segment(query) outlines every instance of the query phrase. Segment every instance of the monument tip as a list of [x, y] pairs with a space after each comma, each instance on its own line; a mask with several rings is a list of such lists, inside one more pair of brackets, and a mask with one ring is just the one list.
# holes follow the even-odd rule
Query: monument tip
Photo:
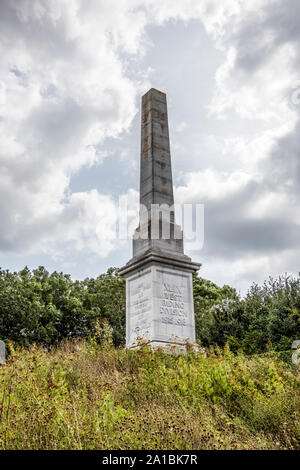
[[155, 88], [150, 88], [143, 96], [143, 97], [151, 93], [156, 94], [157, 94], [161, 95], [165, 97], [166, 95], [167, 94]]

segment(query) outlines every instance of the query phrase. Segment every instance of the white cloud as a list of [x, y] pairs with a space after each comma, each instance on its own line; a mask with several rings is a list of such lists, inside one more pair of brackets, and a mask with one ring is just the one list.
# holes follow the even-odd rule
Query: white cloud
[[188, 125], [187, 124], [185, 121], [180, 122], [176, 127], [176, 131], [178, 132], [182, 132], [185, 128], [186, 129]]
[[204, 202], [205, 200], [220, 199], [225, 195], [228, 196], [233, 193], [237, 193], [243, 189], [251, 180], [251, 176], [241, 171], [238, 171], [230, 173], [223, 173], [210, 169], [200, 172], [187, 173], [185, 176], [185, 185], [176, 188], [176, 200], [180, 203], [187, 203], [190, 201]]
[[[97, 203], [105, 214], [112, 211], [112, 203], [108, 198], [96, 192], [89, 193], [67, 194], [71, 175], [83, 167], [98, 164], [105, 157], [96, 147], [107, 137], [116, 136], [128, 128], [136, 112], [136, 97], [141, 84], [128, 79], [118, 53], [118, 47], [130, 54], [136, 53], [143, 27], [143, 13], [131, 14], [128, 2], [118, 3], [118, 8], [112, 8], [111, 2], [71, 2], [50, 0], [18, 1], [1, 4], [0, 67], [1, 97], [0, 102], [0, 135], [1, 139], [0, 162], [0, 200], [1, 222], [0, 250], [37, 250], [46, 247], [50, 237], [54, 242], [65, 237], [76, 242], [74, 247], [79, 250], [84, 246], [101, 256], [107, 255], [112, 249], [108, 242], [98, 245], [107, 223], [92, 225]], [[61, 230], [64, 217], [68, 222], [68, 231]]]
[[[0, 215], [1, 219], [0, 251], [45, 251], [55, 257], [71, 250], [86, 251], [98, 257], [107, 256], [120, 246], [111, 236], [117, 219], [116, 204], [110, 195], [101, 194], [101, 183], [98, 190], [74, 193], [70, 192], [70, 178], [84, 167], [99, 165], [108, 154], [98, 149], [107, 137], [117, 137], [128, 130], [137, 111], [137, 97], [147, 89], [151, 65], [138, 66], [148, 47], [147, 25], [155, 24], [165, 27], [170, 20], [184, 21], [199, 20], [224, 56], [224, 61], [216, 71], [211, 102], [207, 119], [223, 118], [224, 132], [203, 136], [203, 149], [215, 157], [208, 162], [205, 170], [199, 170], [197, 145], [201, 136], [191, 144], [188, 140], [191, 127], [185, 117], [178, 119], [178, 151], [192, 154], [194, 172], [186, 170], [176, 191], [177, 202], [206, 202], [210, 208], [210, 220], [216, 233], [219, 219], [223, 232], [211, 237], [207, 261], [217, 268], [221, 262], [228, 268], [228, 252], [232, 250], [235, 266], [236, 277], [244, 277], [247, 270], [255, 277], [263, 268], [277, 270], [273, 253], [260, 255], [257, 251], [269, 249], [266, 240], [275, 229], [275, 223], [283, 220], [292, 235], [296, 229], [292, 216], [299, 207], [297, 190], [300, 179], [298, 134], [299, 108], [291, 104], [291, 93], [297, 80], [300, 60], [299, 37], [299, 19], [297, 1], [290, 0], [288, 8], [283, 0], [186, 0], [182, 2], [170, 0], [71, 0], [14, 0], [0, 4]], [[290, 238], [281, 235], [274, 238], [274, 247], [286, 254], [288, 242], [294, 247], [294, 235]], [[226, 225], [225, 211], [230, 214], [232, 227], [237, 236]], [[288, 255], [285, 262], [291, 266], [293, 257]], [[137, 193], [128, 191], [133, 201]], [[62, 240], [70, 248], [61, 248]], [[127, 159], [125, 150], [120, 158]]]

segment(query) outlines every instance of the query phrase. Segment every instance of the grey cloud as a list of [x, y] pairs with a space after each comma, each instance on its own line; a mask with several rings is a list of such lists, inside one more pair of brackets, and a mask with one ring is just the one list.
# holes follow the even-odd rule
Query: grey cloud
[[21, 48], [29, 48], [34, 53], [36, 60], [47, 55], [59, 57], [72, 57], [76, 52], [76, 41], [67, 41], [67, 26], [65, 22], [64, 7], [64, 3], [59, 7], [60, 13], [56, 19], [55, 23], [48, 14], [51, 10], [51, 6], [56, 6], [51, 2], [45, 0], [38, 2], [41, 7], [37, 15], [36, 8], [37, 2], [25, 0], [18, 0], [14, 1], [0, 1], [0, 40], [6, 47], [10, 48], [12, 44]]
[[[263, 170], [265, 171], [266, 177], [269, 187], [281, 190], [288, 194], [292, 204], [296, 198], [300, 200], [300, 117], [294, 129], [289, 134], [278, 140], [272, 150], [270, 157], [267, 161], [262, 163]], [[298, 214], [298, 220], [300, 220], [300, 215]]]
[[19, 78], [19, 83], [22, 85], [26, 87], [28, 84], [28, 75], [25, 73], [21, 71], [16, 67], [15, 66], [11, 68], [10, 71], [12, 73], [18, 78]]
[[[204, 245], [198, 256], [218, 257], [231, 261], [239, 259], [243, 255], [251, 255], [255, 256], [279, 253], [289, 249], [299, 248], [300, 220], [290, 220], [289, 216], [276, 211], [274, 206], [274, 211], [263, 217], [253, 214], [253, 207], [255, 210], [255, 204], [259, 205], [258, 201], [261, 196], [269, 194], [267, 188], [262, 184], [252, 181], [243, 188], [229, 196], [225, 194], [216, 199], [204, 199], [205, 216], [204, 221]], [[191, 198], [188, 202], [198, 203], [200, 202]]]
[[[57, 147], [61, 148], [65, 147], [65, 152], [67, 151], [68, 141], [73, 138], [77, 139], [79, 134], [84, 135], [93, 119], [93, 115], [85, 107], [80, 105], [70, 98], [66, 98], [57, 102], [49, 102], [45, 100], [38, 109], [34, 110], [28, 120], [26, 126], [28, 130], [32, 129], [36, 137], [42, 144], [46, 151], [50, 151]], [[52, 153], [52, 158], [56, 158], [55, 153]]]
[[238, 259], [241, 255], [250, 254], [256, 256], [262, 254], [266, 255], [279, 253], [285, 250], [299, 247], [299, 225], [288, 220], [276, 219], [250, 219], [242, 215], [238, 218], [231, 217], [231, 208], [227, 212], [227, 217], [221, 218], [219, 213], [215, 219], [210, 212], [210, 207], [208, 203], [207, 208], [207, 216], [205, 222], [205, 245], [204, 249], [206, 253], [214, 256], [218, 255], [229, 260]]
[[243, 21], [239, 22], [234, 32], [231, 31], [228, 37], [230, 44], [235, 44], [238, 55], [236, 61], [236, 68], [247, 73], [253, 73], [268, 61], [280, 46], [288, 43], [293, 44], [298, 47], [298, 56], [295, 62], [295, 67], [300, 59], [299, 38], [300, 40], [300, 4], [298, 0], [282, 0], [280, 1], [271, 1], [260, 11], [246, 17]]
[[[297, 250], [300, 246], [300, 218], [297, 208], [300, 200], [300, 105], [294, 109], [299, 115], [298, 120], [293, 130], [283, 137], [277, 140], [268, 156], [259, 164], [260, 176], [261, 180], [259, 184], [253, 182], [231, 198], [223, 197], [216, 201], [208, 200], [206, 206], [204, 254], [229, 259], [237, 258], [242, 255], [277, 254], [284, 257], [286, 250]], [[233, 31], [229, 32], [227, 37], [228, 45], [234, 45], [237, 52], [237, 59], [232, 73], [240, 77], [241, 82], [255, 80], [255, 73], [267, 65], [272, 55], [278, 52], [280, 46], [290, 43], [294, 45], [296, 53], [293, 65], [294, 70], [298, 70], [300, 59], [300, 4], [298, 0], [276, 2], [270, 2], [263, 11], [244, 18]], [[263, 218], [255, 218], [247, 214], [247, 208], [251, 205], [255, 207], [255, 203], [268, 194], [277, 192], [285, 194], [290, 202], [285, 213], [274, 207], [274, 211]], [[294, 208], [294, 218], [291, 218], [291, 212]], [[266, 32], [269, 39], [264, 40]], [[281, 97], [287, 99], [291, 97]]]

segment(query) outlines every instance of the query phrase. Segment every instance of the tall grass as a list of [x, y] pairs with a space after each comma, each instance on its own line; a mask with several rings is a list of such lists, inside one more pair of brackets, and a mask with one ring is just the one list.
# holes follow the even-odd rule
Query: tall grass
[[92, 342], [66, 343], [59, 348], [46, 352], [40, 347], [32, 346], [29, 350], [21, 349], [13, 351], [6, 365], [0, 367], [0, 449], [295, 449], [299, 440], [299, 396], [299, 379], [296, 368], [283, 363], [272, 353], [261, 356], [245, 357], [242, 353], [235, 355], [226, 348], [209, 350], [206, 357], [191, 352], [184, 356], [173, 356], [160, 351], [154, 352], [145, 347], [138, 351], [116, 349], [108, 344], [103, 348]]

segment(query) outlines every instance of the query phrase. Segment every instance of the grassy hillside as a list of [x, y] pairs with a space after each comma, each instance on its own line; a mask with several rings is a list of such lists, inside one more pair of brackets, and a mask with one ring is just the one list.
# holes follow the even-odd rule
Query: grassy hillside
[[21, 349], [13, 351], [7, 364], [0, 367], [0, 449], [284, 449], [295, 449], [299, 440], [299, 418], [297, 414], [299, 382], [296, 367], [281, 362], [274, 352], [258, 356], [247, 357], [242, 354], [233, 355], [227, 348], [208, 351], [207, 357], [190, 352], [187, 356], [174, 357], [159, 351], [153, 352], [145, 347], [138, 351], [129, 351], [112, 347], [109, 343], [98, 346], [95, 341], [79, 343], [66, 343], [47, 353], [40, 347], [32, 346], [29, 350]]

